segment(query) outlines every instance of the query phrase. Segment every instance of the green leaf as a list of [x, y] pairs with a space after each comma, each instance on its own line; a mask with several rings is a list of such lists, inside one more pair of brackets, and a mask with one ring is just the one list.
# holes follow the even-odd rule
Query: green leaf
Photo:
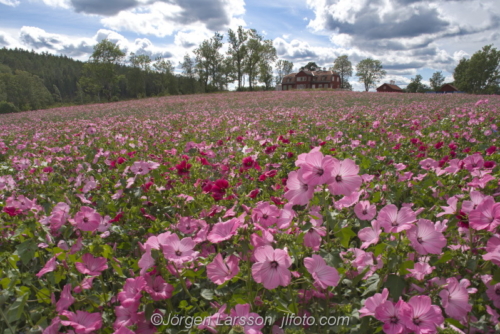
[[118, 276], [122, 278], [126, 278], [126, 277], [123, 272], [122, 268], [114, 261], [113, 262], [112, 260], [111, 265]]
[[406, 285], [405, 281], [403, 277], [396, 275], [392, 274], [390, 275], [389, 275], [385, 284], [385, 288], [386, 287], [389, 289], [390, 295], [393, 300], [398, 300], [402, 293]]
[[204, 299], [209, 300], [213, 300], [214, 294], [215, 293], [211, 290], [207, 289], [203, 289], [201, 292], [201, 295]]
[[374, 252], [374, 256], [376, 257], [382, 253], [383, 251], [387, 249], [388, 245], [384, 243], [381, 243], [376, 246], [375, 247]]
[[29, 239], [20, 244], [16, 247], [18, 255], [19, 255], [23, 264], [26, 265], [32, 260], [38, 247], [37, 246], [36, 241], [33, 239]]
[[500, 269], [498, 269], [494, 272], [493, 277], [493, 279], [496, 283], [500, 283]]
[[406, 269], [413, 269], [415, 263], [412, 261], [406, 261], [402, 263], [399, 269], [400, 276], [401, 275], [405, 275], [411, 273]]
[[446, 251], [441, 257], [441, 258], [431, 264], [434, 265], [442, 263], [445, 263], [452, 259], [453, 257], [453, 255], [451, 251]]
[[6, 317], [9, 323], [12, 323], [19, 320], [21, 317], [23, 313], [29, 294], [26, 294], [22, 296], [17, 298], [16, 300], [10, 307], [6, 313]]
[[350, 247], [349, 246], [349, 243], [351, 238], [356, 236], [356, 232], [355, 234], [350, 227], [344, 227], [346, 228], [341, 229], [340, 233], [339, 237], [340, 236], [341, 245], [346, 248]]
[[44, 289], [39, 290], [36, 294], [37, 299], [39, 303], [42, 303], [51, 304], [51, 302], [50, 291], [46, 288], [42, 288]]
[[460, 322], [454, 319], [450, 318], [446, 318], [445, 321], [446, 322], [452, 325], [457, 327], [457, 328], [461, 329], [465, 328]]
[[379, 202], [381, 198], [381, 192], [379, 191], [375, 193], [374, 193], [372, 198], [372, 202], [375, 203]]

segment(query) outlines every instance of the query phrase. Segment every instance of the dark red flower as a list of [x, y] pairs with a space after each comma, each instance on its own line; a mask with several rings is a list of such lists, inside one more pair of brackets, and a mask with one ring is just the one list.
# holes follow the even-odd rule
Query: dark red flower
[[252, 198], [253, 199], [259, 194], [260, 190], [259, 189], [255, 189], [251, 191], [248, 195], [248, 197]]
[[486, 150], [486, 154], [489, 155], [494, 154], [492, 153], [496, 152], [497, 148], [496, 146], [491, 146], [487, 149]]
[[119, 212], [113, 219], [108, 222], [113, 223], [120, 221], [120, 220], [123, 216], [124, 215], [123, 212]]
[[289, 158], [293, 158], [294, 157], [294, 153], [292, 152], [287, 152], [287, 157]]
[[439, 142], [437, 143], [433, 146], [437, 149], [438, 149], [444, 146], [444, 142]]
[[186, 175], [187, 177], [189, 174], [189, 169], [190, 169], [192, 165], [186, 162], [188, 161], [184, 160], [183, 161], [174, 167], [178, 170], [177, 171], [178, 175], [182, 176]]
[[497, 165], [496, 164], [494, 161], [485, 161], [483, 167], [484, 165], [484, 168], [492, 169], [493, 168]]

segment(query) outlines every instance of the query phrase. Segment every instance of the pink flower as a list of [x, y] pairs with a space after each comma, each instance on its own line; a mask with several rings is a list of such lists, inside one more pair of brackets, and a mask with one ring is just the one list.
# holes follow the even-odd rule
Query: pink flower
[[299, 172], [304, 180], [308, 185], [313, 187], [318, 185], [327, 184], [331, 182], [332, 176], [332, 172], [334, 168], [335, 163], [335, 159], [330, 156], [324, 156], [320, 151], [314, 151], [301, 156], [300, 168]]
[[321, 226], [323, 222], [320, 212], [311, 211], [310, 214], [319, 218], [317, 219], [311, 219], [310, 223], [312, 224], [312, 227], [305, 233], [304, 238], [304, 246], [311, 247], [314, 251], [318, 251], [321, 245], [322, 237], [326, 235], [326, 228]]
[[416, 333], [421, 334], [436, 333], [436, 327], [438, 327], [445, 321], [438, 306], [432, 305], [430, 296], [423, 296], [415, 296], [410, 299], [408, 303], [408, 307], [403, 310], [402, 315], [402, 320], [406, 327]]
[[419, 163], [422, 168], [426, 170], [429, 170], [434, 169], [438, 167], [438, 162], [433, 159], [429, 158], [423, 160]]
[[487, 288], [486, 295], [492, 300], [495, 307], [500, 308], [500, 283], [494, 284], [495, 285], [489, 284], [492, 282], [490, 282], [486, 284]]
[[446, 279], [447, 284], [445, 289], [440, 291], [439, 295], [442, 301], [442, 304], [445, 309], [446, 314], [451, 317], [460, 321], [465, 320], [466, 314], [472, 310], [472, 305], [468, 304], [469, 298], [467, 289], [461, 284], [458, 281], [455, 277]]
[[286, 186], [289, 190], [283, 195], [291, 204], [296, 205], [307, 205], [312, 198], [314, 194], [314, 186], [308, 185], [302, 177], [301, 174], [296, 171], [293, 171], [289, 173], [287, 182]]
[[63, 253], [59, 253], [55, 255], [55, 256], [48, 260], [44, 267], [35, 275], [39, 278], [45, 274], [45, 273], [52, 272], [56, 269], [57, 264], [56, 260], [59, 255]]
[[210, 232], [207, 237], [208, 240], [213, 243], [219, 243], [229, 239], [236, 234], [238, 229], [241, 224], [240, 219], [234, 218], [230, 220], [225, 222], [220, 222], [215, 224]]
[[164, 243], [162, 242], [162, 246], [164, 257], [168, 260], [172, 261], [176, 264], [180, 264], [194, 260], [198, 256], [198, 252], [194, 251], [193, 249], [195, 245], [194, 241], [190, 237], [184, 238], [181, 241], [177, 235], [178, 234], [173, 234], [165, 238]]
[[361, 192], [355, 191], [353, 191], [350, 195], [346, 196], [345, 196], [340, 200], [335, 202], [334, 205], [335, 208], [340, 211], [344, 208], [350, 207], [355, 204], [358, 203]]
[[161, 165], [159, 163], [149, 162], [140, 161], [136, 161], [131, 167], [130, 169], [134, 174], [139, 175], [144, 175], [148, 173], [152, 170], [157, 168]]
[[485, 261], [491, 261], [496, 264], [500, 266], [500, 238], [494, 236], [489, 239], [487, 243], [486, 248], [487, 253], [482, 256]]
[[380, 321], [384, 322], [383, 329], [386, 334], [399, 334], [404, 332], [405, 326], [403, 320], [403, 314], [406, 313], [410, 306], [403, 301], [404, 300], [400, 300], [395, 304], [390, 301], [386, 301], [382, 303], [376, 308], [375, 313], [375, 318]]
[[463, 160], [464, 166], [465, 168], [471, 172], [475, 170], [475, 169], [479, 169], [483, 167], [484, 163], [484, 160], [480, 154], [477, 153], [467, 157]]
[[343, 195], [347, 196], [360, 187], [362, 183], [362, 178], [358, 175], [359, 171], [359, 166], [357, 166], [353, 160], [347, 159], [340, 161], [334, 159], [334, 164], [332, 172], [333, 177], [330, 182], [328, 186], [330, 192], [334, 195]]
[[280, 210], [275, 205], [271, 205], [267, 202], [259, 202], [255, 208], [252, 213], [252, 217], [253, 221], [258, 223], [264, 227], [268, 227], [274, 225], [278, 221], [280, 214]]
[[198, 326], [198, 329], [202, 330], [206, 330], [213, 334], [217, 334], [217, 328], [222, 322], [228, 318], [228, 316], [225, 312], [227, 306], [224, 304], [216, 313], [209, 317], [204, 318], [203, 322]]
[[114, 329], [117, 330], [123, 327], [127, 326], [131, 326], [137, 323], [138, 319], [138, 315], [137, 310], [139, 303], [137, 303], [131, 307], [117, 306], [115, 308], [115, 313], [116, 317], [115, 321], [113, 325]]
[[371, 316], [375, 316], [375, 314], [376, 308], [387, 300], [389, 293], [388, 289], [384, 288], [381, 294], [377, 293], [371, 297], [367, 298], [363, 307], [359, 310], [360, 316], [360, 317]]
[[313, 254], [312, 257], [304, 259], [304, 265], [315, 281], [314, 284], [317, 288], [325, 289], [329, 286], [334, 287], [338, 284], [340, 278], [337, 270], [333, 267], [327, 266], [325, 261], [320, 255]]
[[381, 230], [379, 222], [377, 220], [373, 220], [371, 223], [372, 227], [367, 227], [362, 229], [358, 232], [358, 236], [361, 241], [363, 241], [363, 242], [360, 248], [363, 249], [367, 248], [372, 244], [377, 244], [379, 240], [379, 237], [382, 231]]
[[71, 292], [72, 287], [71, 284], [66, 284], [64, 287], [59, 300], [56, 305], [56, 311], [60, 314], [63, 310], [67, 310], [69, 306], [70, 306], [74, 303], [75, 299], [72, 295]]
[[100, 313], [90, 313], [82, 311], [76, 311], [76, 314], [65, 310], [61, 312], [61, 315], [65, 316], [69, 319], [67, 321], [63, 320], [60, 322], [64, 326], [71, 326], [74, 328], [75, 332], [79, 334], [84, 333], [91, 333], [96, 331], [102, 327], [102, 317]]
[[412, 226], [407, 232], [407, 236], [410, 241], [412, 246], [418, 253], [422, 255], [433, 254], [441, 254], [442, 248], [446, 246], [447, 241], [441, 232], [436, 231], [434, 224], [430, 221], [425, 219], [419, 219], [416, 225]]
[[223, 259], [221, 254], [219, 253], [210, 264], [207, 265], [207, 275], [210, 280], [216, 284], [220, 285], [227, 281], [231, 279], [238, 274], [239, 270], [239, 261], [237, 257], [233, 255], [231, 255], [225, 259]]
[[158, 301], [167, 299], [171, 297], [174, 289], [173, 285], [166, 283], [162, 276], [157, 275], [146, 275], [146, 284], [143, 288], [151, 297], [154, 301]]
[[125, 283], [122, 292], [118, 293], [118, 298], [122, 306], [127, 307], [131, 307], [136, 304], [141, 298], [141, 292], [146, 284], [144, 277], [140, 276], [135, 278], [128, 278]]
[[77, 214], [76, 214], [74, 219], [77, 225], [77, 228], [83, 231], [90, 231], [92, 232], [97, 230], [101, 222], [102, 218], [100, 214], [93, 209], [89, 207], [83, 206]]
[[[230, 313], [231, 321], [234, 327], [238, 326], [242, 327], [242, 332], [246, 334], [262, 334], [261, 330], [264, 326], [264, 321], [257, 320], [260, 316], [255, 313], [250, 313], [250, 304], [238, 304]], [[253, 319], [255, 321], [249, 321], [249, 319]], [[261, 325], [257, 325], [258, 322]]]
[[491, 196], [487, 196], [482, 202], [482, 203], [478, 205], [476, 209], [470, 212], [469, 217], [470, 227], [476, 230], [481, 230], [485, 229], [491, 232], [495, 231], [496, 227], [500, 226], [500, 203], [495, 203], [493, 198]]
[[433, 269], [435, 269], [435, 267], [431, 267], [428, 263], [424, 262], [416, 262], [413, 269], [407, 269], [411, 274], [407, 275], [410, 277], [413, 277], [418, 280], [423, 280], [425, 276], [432, 273]]
[[384, 229], [386, 233], [398, 233], [404, 230], [407, 230], [411, 228], [416, 220], [416, 214], [411, 209], [407, 207], [403, 207], [398, 211], [397, 207], [393, 204], [389, 204], [382, 208], [378, 214], [377, 220]]
[[355, 213], [358, 219], [363, 220], [368, 220], [368, 221], [374, 218], [377, 212], [376, 207], [373, 203], [371, 205], [369, 201], [360, 201], [355, 205], [354, 210]]
[[292, 263], [291, 259], [287, 252], [287, 251], [279, 249], [274, 250], [271, 246], [264, 246], [257, 248], [254, 255], [257, 261], [252, 267], [252, 276], [257, 283], [262, 283], [266, 289], [270, 290], [280, 286], [288, 286], [291, 281], [291, 274], [288, 269]]
[[146, 250], [144, 254], [142, 256], [138, 263], [139, 268], [141, 268], [140, 275], [144, 275], [147, 271], [150, 268], [154, 266], [155, 262], [155, 261], [151, 254], [151, 246], [150, 244], [146, 244]]
[[106, 258], [100, 257], [95, 258], [92, 254], [87, 253], [82, 256], [82, 262], [76, 262], [75, 265], [77, 269], [80, 273], [85, 274], [92, 276], [99, 276], [104, 269], [105, 271], [108, 267]]
[[442, 209], [446, 211], [440, 213], [435, 216], [439, 217], [449, 214], [456, 214], [457, 212], [457, 207], [458, 199], [456, 196], [452, 196], [447, 200], [447, 204], [450, 206], [441, 206]]

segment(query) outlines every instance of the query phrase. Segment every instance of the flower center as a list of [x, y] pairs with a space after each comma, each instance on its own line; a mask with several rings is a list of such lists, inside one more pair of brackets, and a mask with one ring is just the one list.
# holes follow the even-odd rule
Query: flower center
[[495, 293], [496, 295], [500, 295], [500, 287], [496, 289], [495, 288]]
[[413, 321], [414, 324], [418, 326], [420, 325], [422, 321], [418, 318], [414, 318]]
[[278, 266], [278, 262], [276, 261], [272, 261], [270, 264], [271, 268], [277, 268]]
[[341, 182], [342, 180], [342, 176], [338, 175], [335, 177], [336, 182]]
[[363, 210], [362, 213], [363, 215], [367, 215], [367, 210]]
[[417, 242], [421, 244], [423, 243], [423, 239], [421, 237], [417, 237]]
[[139, 168], [138, 171], [141, 172], [144, 170], [141, 168]]
[[303, 184], [302, 187], [304, 191], [307, 191], [308, 189], [308, 185], [307, 184]]
[[390, 316], [390, 323], [395, 324], [396, 324], [400, 321], [399, 320], [396, 316], [392, 316], [391, 318]]
[[182, 254], [182, 252], [178, 250], [175, 252], [176, 257], [177, 256], [181, 256]]
[[84, 223], [88, 223], [89, 221], [90, 220], [86, 217], [84, 217], [83, 220]]
[[316, 174], [320, 176], [322, 176], [324, 173], [324, 169], [320, 168], [317, 168]]
[[399, 224], [395, 221], [393, 221], [391, 225], [394, 226], [399, 226]]
[[270, 217], [266, 214], [265, 214], [261, 217], [264, 219], [268, 219]]

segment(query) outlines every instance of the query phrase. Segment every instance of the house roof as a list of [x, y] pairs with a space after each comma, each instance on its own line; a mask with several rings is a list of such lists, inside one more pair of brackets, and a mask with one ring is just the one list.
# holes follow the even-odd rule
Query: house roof
[[337, 72], [333, 71], [315, 71], [303, 70], [296, 73], [292, 73], [287, 75], [283, 77], [283, 81], [285, 79], [291, 78], [295, 78], [297, 74], [302, 73], [313, 77], [313, 81], [316, 82], [333, 82], [332, 77], [336, 75], [340, 75]]
[[453, 85], [451, 84], [445, 84], [440, 88], [442, 89], [446, 86], [447, 86], [457, 91], [459, 90]]
[[394, 90], [397, 90], [402, 91], [402, 89], [398, 86], [397, 85], [384, 83], [384, 84], [377, 88], [377, 90], [383, 87], [383, 86], [387, 86]]

